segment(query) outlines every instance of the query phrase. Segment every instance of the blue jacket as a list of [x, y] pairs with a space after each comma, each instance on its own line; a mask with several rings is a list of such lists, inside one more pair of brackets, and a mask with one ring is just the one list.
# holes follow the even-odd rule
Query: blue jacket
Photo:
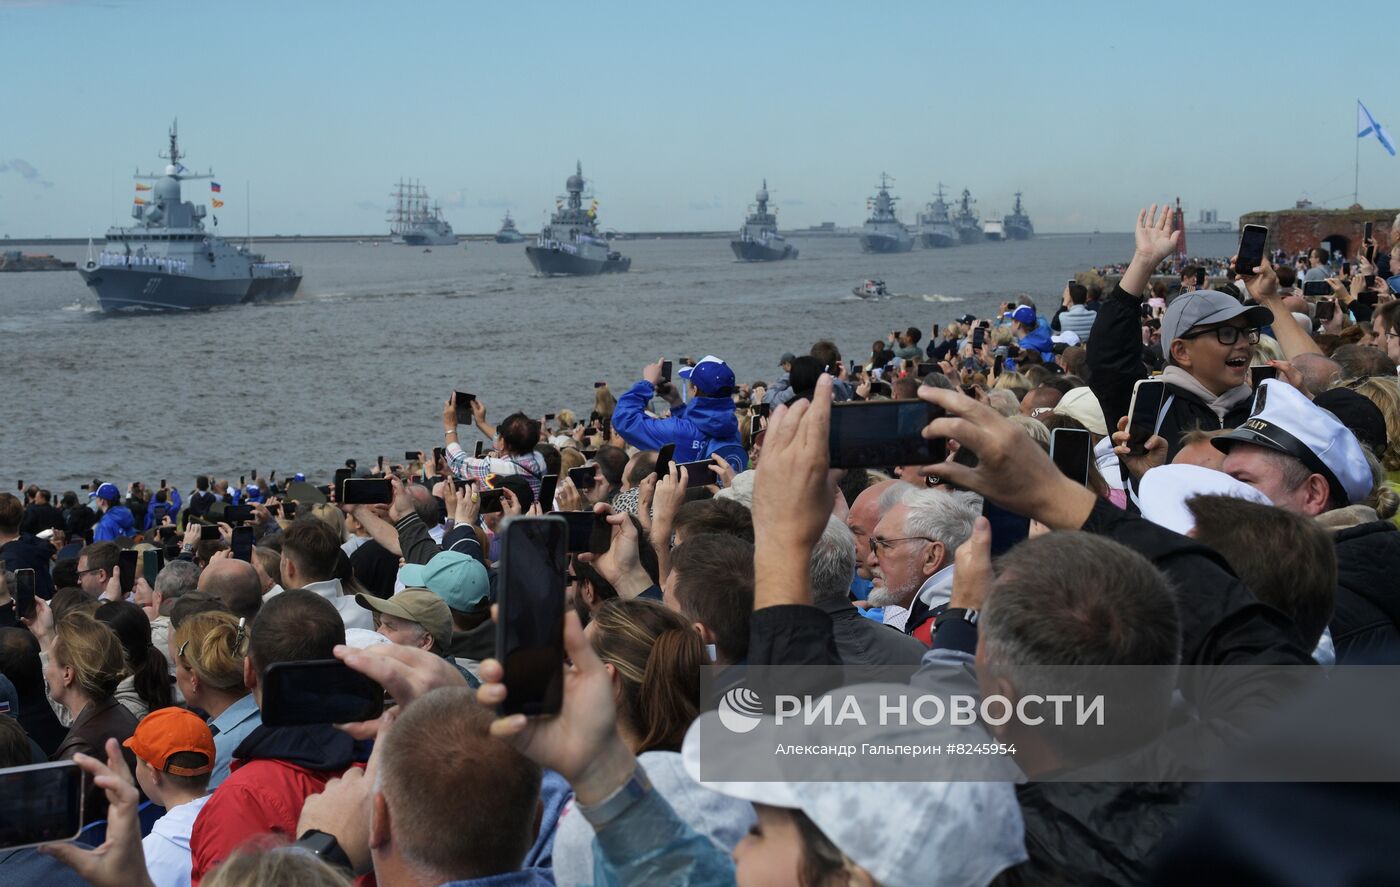
[[1040, 352], [1044, 361], [1048, 363], [1053, 361], [1054, 357], [1053, 350], [1053, 343], [1047, 329], [1039, 326], [1017, 342], [1022, 350], [1034, 350]]
[[102, 515], [94, 529], [93, 536], [94, 542], [112, 541], [122, 537], [131, 537], [137, 534], [137, 530], [132, 513], [125, 505], [114, 505]]
[[644, 414], [654, 394], [654, 388], [650, 382], [643, 380], [635, 384], [619, 398], [612, 419], [612, 425], [626, 442], [642, 450], [655, 451], [667, 444], [675, 444], [674, 463], [699, 461], [707, 458], [706, 452], [712, 442], [742, 446], [732, 398], [726, 397], [695, 397], [667, 419], [650, 418]]
[[159, 516], [163, 514], [169, 516], [174, 524], [178, 525], [178, 518], [182, 503], [180, 495], [173, 487], [168, 490], [169, 501], [165, 503], [160, 503], [152, 499], [146, 511], [146, 517], [143, 529], [148, 531], [158, 524]]

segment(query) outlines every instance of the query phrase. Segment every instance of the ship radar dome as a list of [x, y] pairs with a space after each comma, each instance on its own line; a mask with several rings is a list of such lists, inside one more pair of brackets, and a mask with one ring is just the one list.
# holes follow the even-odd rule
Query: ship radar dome
[[755, 199], [758, 202], [767, 202], [769, 199], [769, 195], [765, 187], [756, 192]]
[[585, 183], [581, 171], [581, 163], [576, 165], [576, 172], [566, 180], [566, 190], [573, 192], [580, 192], [584, 189]]
[[168, 176], [173, 176], [177, 174], [177, 169], [175, 165], [172, 164], [165, 167], [164, 174]]

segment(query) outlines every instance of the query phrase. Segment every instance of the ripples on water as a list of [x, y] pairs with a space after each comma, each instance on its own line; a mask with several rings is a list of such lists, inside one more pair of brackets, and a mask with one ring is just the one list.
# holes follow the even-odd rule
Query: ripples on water
[[[871, 342], [896, 328], [946, 323], [965, 311], [984, 315], [1005, 299], [1026, 291], [1050, 311], [1067, 277], [1091, 265], [1128, 260], [1133, 249], [1131, 235], [1082, 235], [888, 255], [862, 255], [856, 238], [793, 238], [802, 251], [800, 260], [770, 264], [735, 263], [724, 239], [619, 241], [615, 246], [634, 259], [631, 273], [579, 279], [533, 277], [522, 246], [485, 243], [421, 250], [368, 244], [268, 244], [268, 258], [301, 264], [306, 275], [298, 297], [286, 302], [188, 314], [102, 316], [75, 272], [0, 274], [0, 325], [9, 382], [0, 412], [0, 478], [34, 480], [65, 490], [98, 475], [122, 483], [166, 477], [184, 490], [197, 472], [211, 471], [235, 478], [252, 470], [327, 475], [347, 458], [370, 461], [440, 444], [440, 405], [453, 387], [478, 393], [495, 421], [517, 407], [537, 416], [566, 407], [588, 413], [595, 379], [607, 379], [616, 394], [626, 389], [650, 360], [714, 353], [730, 362], [741, 381], [772, 380], [782, 352], [804, 353], [817, 338], [833, 337], [847, 358], [866, 359]], [[850, 290], [867, 277], [881, 277], [898, 296], [874, 302], [855, 298]], [[1193, 253], [1229, 255], [1234, 235], [1192, 235]], [[82, 261], [84, 246], [52, 249], [61, 258]]]

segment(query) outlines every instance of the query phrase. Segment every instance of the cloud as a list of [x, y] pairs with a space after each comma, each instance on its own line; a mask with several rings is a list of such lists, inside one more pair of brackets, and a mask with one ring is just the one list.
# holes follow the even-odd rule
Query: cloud
[[41, 174], [33, 165], [22, 159], [14, 158], [6, 162], [0, 161], [0, 173], [11, 169], [27, 181], [37, 184], [45, 188], [52, 188], [54, 183], [44, 178]]
[[688, 206], [691, 211], [701, 212], [706, 211], [717, 210], [725, 208], [725, 204], [721, 201], [719, 197], [715, 196], [707, 200], [693, 200], [689, 202]]

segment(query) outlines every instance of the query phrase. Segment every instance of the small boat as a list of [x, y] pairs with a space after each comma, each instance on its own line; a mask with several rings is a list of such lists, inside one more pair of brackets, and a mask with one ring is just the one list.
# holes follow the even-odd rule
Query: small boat
[[854, 287], [852, 291], [855, 296], [862, 298], [870, 298], [881, 297], [889, 295], [886, 285], [883, 280], [875, 279], [865, 279], [862, 284]]
[[430, 253], [433, 251], [429, 248], [424, 248], [423, 251], [425, 253]]

